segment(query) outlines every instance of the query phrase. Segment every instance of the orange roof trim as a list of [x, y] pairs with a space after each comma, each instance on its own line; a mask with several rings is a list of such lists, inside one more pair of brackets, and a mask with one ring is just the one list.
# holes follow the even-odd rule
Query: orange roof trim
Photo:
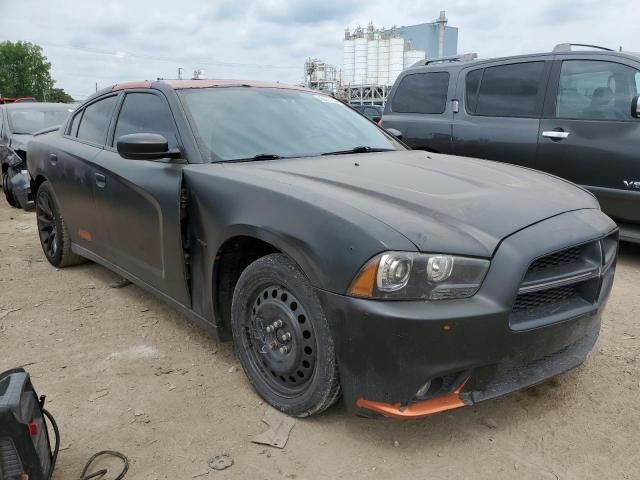
[[151, 88], [152, 82], [150, 81], [135, 81], [133, 82], [128, 82], [117, 84], [112, 87], [112, 91], [116, 91], [128, 89], [143, 88]]

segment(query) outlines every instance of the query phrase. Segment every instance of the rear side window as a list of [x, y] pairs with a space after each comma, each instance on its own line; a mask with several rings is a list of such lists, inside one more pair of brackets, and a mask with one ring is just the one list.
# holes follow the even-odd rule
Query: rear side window
[[470, 94], [475, 82], [480, 82], [479, 88], [476, 95], [471, 95], [467, 102], [467, 107], [471, 113], [483, 115], [514, 116], [536, 116], [542, 99], [540, 94], [543, 90], [543, 82], [544, 62], [527, 62], [485, 68], [481, 75], [480, 70], [474, 71], [470, 80], [467, 75], [467, 94]]
[[115, 95], [98, 101], [85, 108], [78, 130], [77, 137], [78, 139], [100, 145], [105, 145], [107, 130], [118, 98]]
[[449, 72], [433, 72], [431, 73], [420, 73], [407, 75], [401, 80], [393, 99], [392, 108], [394, 112], [403, 113], [441, 114], [445, 111], [449, 81]]
[[167, 105], [162, 98], [154, 94], [146, 93], [131, 93], [126, 96], [118, 117], [113, 142], [115, 146], [119, 137], [123, 135], [138, 133], [153, 133], [162, 135], [167, 139], [169, 148], [173, 148], [177, 146], [177, 141], [175, 131], [175, 125], [170, 111]]

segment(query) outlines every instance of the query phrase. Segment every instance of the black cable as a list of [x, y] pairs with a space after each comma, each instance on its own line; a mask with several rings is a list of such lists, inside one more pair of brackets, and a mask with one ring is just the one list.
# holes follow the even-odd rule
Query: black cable
[[123, 471], [113, 480], [122, 480], [128, 471], [129, 467], [129, 461], [126, 456], [119, 452], [107, 450], [94, 454], [89, 460], [85, 466], [81, 474], [80, 480], [102, 479], [107, 474], [107, 469], [103, 469], [87, 475], [87, 472], [96, 459], [102, 456], [112, 456], [121, 459], [123, 463]]
[[[86, 464], [82, 472], [79, 480], [90, 480], [95, 479], [100, 480], [107, 474], [108, 470], [106, 469], [102, 469], [92, 473], [87, 473], [94, 462], [100, 457], [107, 456], [119, 458], [123, 463], [123, 468], [121, 472], [114, 480], [122, 480], [128, 471], [129, 467], [129, 461], [127, 457], [120, 452], [109, 450], [104, 450], [93, 455]], [[60, 435], [58, 426], [50, 412], [43, 408], [43, 413], [50, 422], [53, 428], [55, 439], [55, 444], [52, 456], [49, 474], [47, 480], [51, 480], [54, 468], [56, 464], [60, 445]]]
[[[49, 475], [47, 480], [51, 480], [53, 473], [54, 468], [57, 461], [60, 445], [60, 435], [59, 431], [58, 426], [53, 417], [49, 411], [43, 408], [42, 412], [48, 419], [53, 427], [55, 439], [55, 445], [50, 465]], [[43, 402], [44, 397], [42, 397], [41, 402]]]

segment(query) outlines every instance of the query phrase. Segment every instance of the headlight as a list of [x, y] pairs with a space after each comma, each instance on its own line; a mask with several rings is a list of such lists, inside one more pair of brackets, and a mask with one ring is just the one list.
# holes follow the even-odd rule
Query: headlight
[[484, 259], [437, 254], [426, 254], [407, 252], [386, 252], [371, 259], [360, 271], [350, 286], [348, 294], [355, 297], [379, 299], [412, 300], [434, 300], [468, 298], [474, 295], [480, 287], [491, 262]]

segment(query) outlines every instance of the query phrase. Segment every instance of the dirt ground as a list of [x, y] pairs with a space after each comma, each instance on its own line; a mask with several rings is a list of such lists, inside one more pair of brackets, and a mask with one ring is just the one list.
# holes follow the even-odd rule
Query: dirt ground
[[[84, 464], [93, 453], [107, 448], [124, 452], [132, 461], [127, 479], [181, 479], [202, 478], [237, 479], [378, 479], [640, 479], [640, 247], [624, 244], [614, 287], [598, 344], [582, 367], [533, 389], [487, 403], [415, 421], [359, 418], [349, 415], [341, 404], [315, 419], [297, 420], [284, 451], [251, 443], [250, 438], [266, 429], [261, 420], [267, 407], [251, 389], [228, 343], [219, 343], [191, 325], [186, 318], [134, 285], [119, 289], [108, 287], [118, 276], [94, 263], [57, 271], [47, 263], [38, 243], [34, 214], [18, 211], [1, 202], [0, 213], [0, 371], [26, 364], [39, 393], [48, 395], [48, 406], [60, 425], [63, 446], [54, 480], [77, 479]], [[229, 453], [235, 464], [223, 471], [208, 471], [207, 460], [221, 453]]]

